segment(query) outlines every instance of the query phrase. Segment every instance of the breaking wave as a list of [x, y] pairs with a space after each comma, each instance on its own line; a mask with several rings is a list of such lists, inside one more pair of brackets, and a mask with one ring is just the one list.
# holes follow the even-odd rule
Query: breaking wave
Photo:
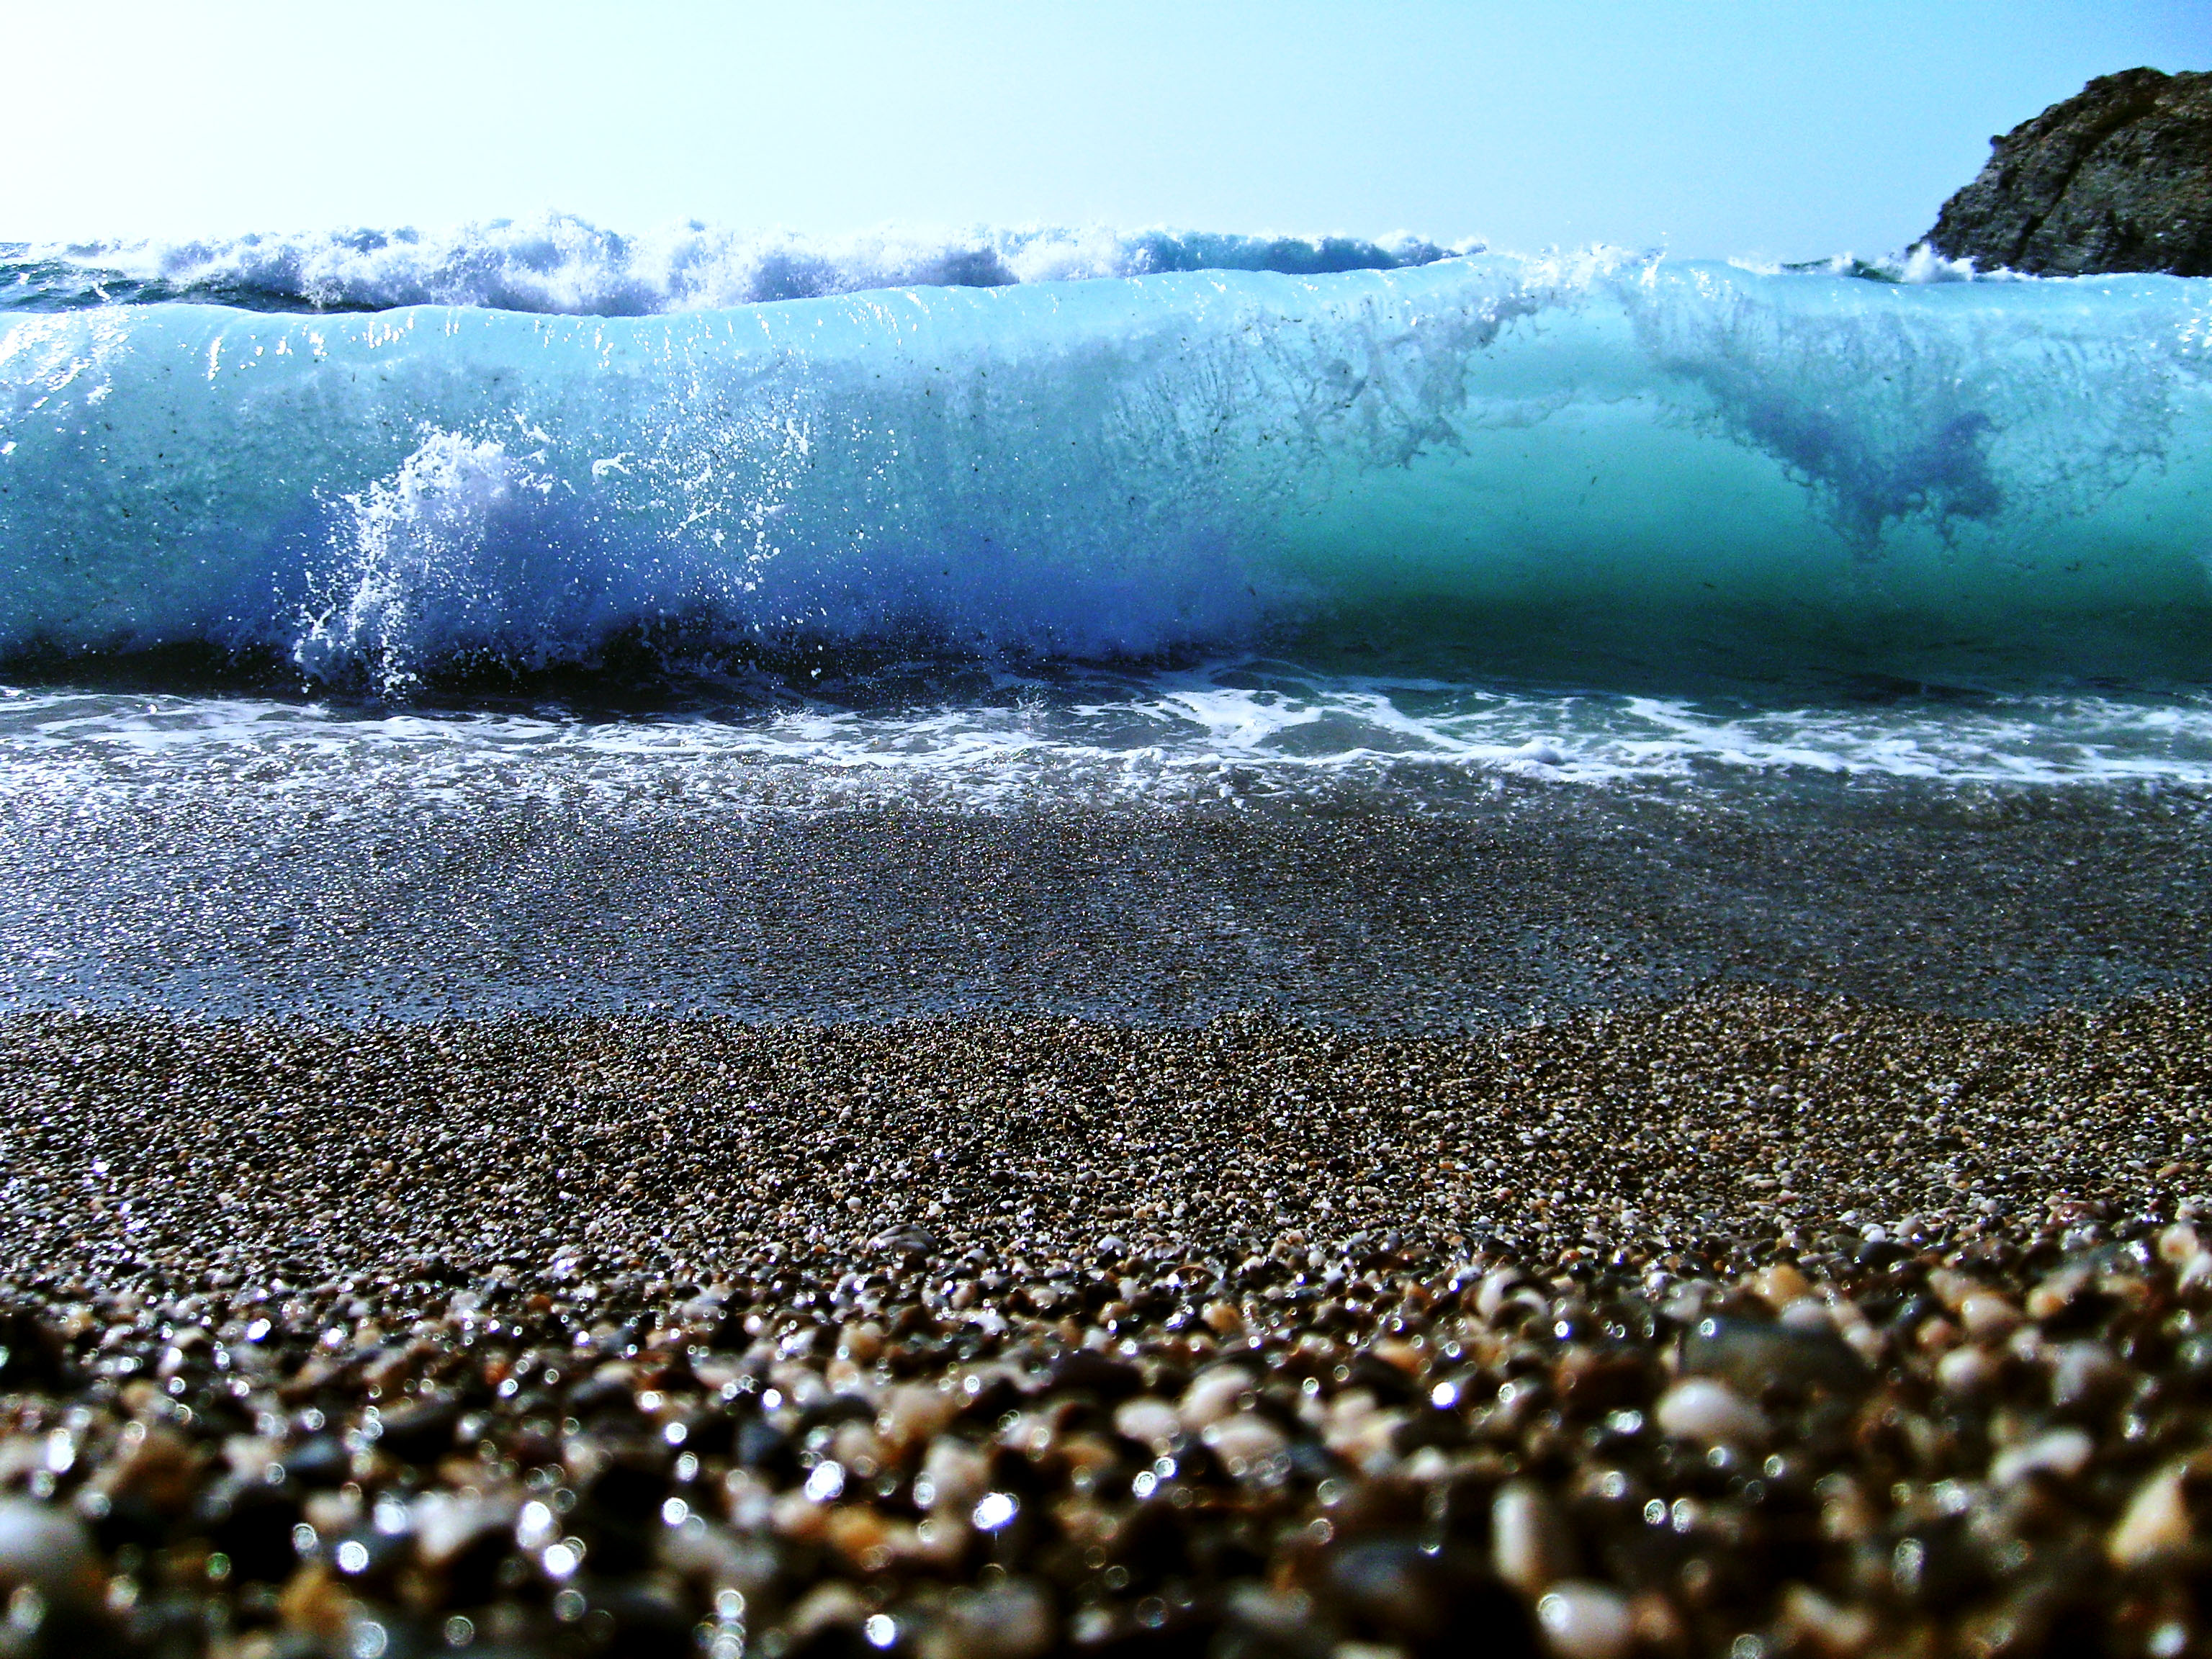
[[1324, 669], [1678, 677], [1693, 672], [2204, 673], [2212, 659], [2212, 283], [2151, 276], [2052, 282], [1894, 283], [1600, 255], [1543, 261], [1479, 255], [1314, 274], [1212, 269], [1073, 282], [1062, 250], [1038, 278], [1003, 285], [877, 289], [638, 316], [530, 314], [472, 303], [308, 317], [171, 301], [15, 314], [0, 325], [0, 659], [82, 658], [183, 647], [261, 659], [314, 681], [400, 696], [441, 678], [650, 663], [715, 671], [877, 656], [1097, 662], [1280, 650]]
[[428, 304], [479, 307], [547, 313], [637, 317], [921, 285], [976, 288], [1219, 269], [1314, 275], [1415, 266], [1476, 250], [1470, 244], [1441, 246], [1417, 238], [1275, 237], [1153, 229], [1127, 233], [1100, 227], [939, 231], [890, 228], [842, 237], [731, 229], [691, 222], [641, 236], [616, 233], [568, 215], [426, 233], [404, 228], [162, 241], [0, 246], [0, 309], [58, 310], [106, 304], [197, 301], [273, 312], [367, 311]]

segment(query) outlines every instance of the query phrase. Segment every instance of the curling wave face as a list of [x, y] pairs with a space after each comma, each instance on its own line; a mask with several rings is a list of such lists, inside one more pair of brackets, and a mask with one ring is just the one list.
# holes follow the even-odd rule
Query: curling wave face
[[171, 301], [17, 314], [0, 326], [0, 657], [63, 659], [181, 647], [258, 656], [319, 682], [400, 696], [441, 678], [638, 664], [717, 669], [901, 656], [1031, 663], [1211, 657], [1266, 644], [1322, 670], [1644, 678], [1689, 673], [2203, 674], [2211, 659], [2212, 283], [2159, 277], [1916, 286], [1595, 256], [1541, 262], [1482, 255], [1325, 275], [1225, 270], [860, 293], [641, 317], [572, 316], [440, 306], [318, 318]]

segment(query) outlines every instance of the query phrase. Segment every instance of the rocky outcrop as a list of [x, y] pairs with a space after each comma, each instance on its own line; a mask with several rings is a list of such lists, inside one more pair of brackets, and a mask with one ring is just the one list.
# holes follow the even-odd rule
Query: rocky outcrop
[[1978, 266], [2055, 276], [2156, 270], [2189, 276], [2212, 275], [2212, 73], [2166, 74], [2146, 67], [2106, 76], [1993, 142], [1993, 154], [1980, 174], [1945, 204], [1926, 241], [1948, 258], [1971, 258]]

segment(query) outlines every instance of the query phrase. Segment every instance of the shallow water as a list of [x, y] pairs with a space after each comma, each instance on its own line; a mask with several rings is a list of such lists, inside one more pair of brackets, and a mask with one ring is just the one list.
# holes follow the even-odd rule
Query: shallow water
[[18, 787], [207, 788], [227, 776], [327, 792], [330, 811], [349, 814], [349, 795], [386, 787], [466, 805], [473, 790], [591, 801], [611, 812], [635, 800], [712, 807], [906, 804], [1018, 809], [1081, 803], [1152, 808], [1247, 799], [1329, 800], [1351, 787], [1410, 811], [1440, 809], [1509, 778], [1602, 787], [1697, 780], [1723, 792], [1748, 779], [1826, 776], [2101, 789], [2125, 786], [2212, 787], [2212, 693], [2183, 686], [1989, 690], [1875, 682], [1794, 688], [1711, 685], [1692, 693], [1319, 673], [1278, 660], [1241, 658], [1174, 672], [915, 670], [841, 679], [650, 689], [627, 710], [518, 697], [386, 704], [313, 696], [46, 685], [0, 686], [0, 774]]
[[981, 1008], [1181, 1021], [1250, 1006], [1378, 1029], [1455, 1030], [1739, 980], [1852, 993], [1922, 1007], [2008, 1014], [2203, 982], [2212, 851], [2191, 732], [2153, 765], [2100, 757], [2115, 715], [2080, 716], [2079, 741], [1979, 708], [1966, 735], [1933, 708], [1830, 709], [1818, 738], [1804, 717], [1673, 714], [1620, 698], [1591, 716], [1536, 700], [1460, 717], [1454, 753], [1375, 712], [1285, 713], [1281, 688], [1176, 691], [1151, 684], [1142, 702], [960, 705], [906, 714], [801, 703], [750, 720], [371, 710], [256, 699], [18, 692], [0, 708], [0, 1007], [152, 1006], [198, 1012], [469, 1014], [520, 1009], [707, 1009], [762, 1018], [862, 1018]]

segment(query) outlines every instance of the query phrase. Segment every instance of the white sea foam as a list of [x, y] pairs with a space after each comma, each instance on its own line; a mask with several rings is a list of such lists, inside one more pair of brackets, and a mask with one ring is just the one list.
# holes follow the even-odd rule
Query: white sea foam
[[568, 214], [425, 230], [409, 228], [245, 235], [225, 239], [18, 246], [11, 261], [15, 293], [0, 280], [0, 305], [78, 303], [103, 296], [135, 297], [148, 284], [162, 298], [223, 297], [299, 307], [374, 308], [428, 304], [488, 307], [538, 313], [633, 317], [912, 286], [989, 287], [1208, 269], [1267, 270], [1309, 273], [1418, 264], [1479, 249], [1480, 244], [1440, 246], [1406, 234], [1376, 240], [1337, 236], [1226, 234], [1153, 228], [1129, 231], [1102, 226], [945, 228], [894, 225], [837, 236], [686, 222], [639, 234], [617, 234]]
[[372, 712], [313, 702], [10, 690], [0, 693], [0, 775], [10, 787], [181, 799], [197, 787], [294, 797], [305, 791], [335, 820], [494, 798], [614, 813], [752, 811], [874, 804], [1012, 810], [1042, 805], [1173, 805], [1367, 794], [1438, 806], [1492, 782], [1623, 788], [1794, 775], [1993, 787], [2212, 788], [2212, 695], [2160, 698], [2076, 694], [1785, 705], [1621, 694], [1560, 694], [1310, 674], [1278, 663], [1247, 661], [1161, 675], [1103, 677], [1087, 685], [1002, 683], [987, 694], [887, 709], [805, 702], [719, 717], [582, 718], [555, 713]]
[[1737, 268], [1763, 275], [1820, 275], [1916, 286], [1972, 283], [2032, 283], [2049, 280], [2002, 268], [1979, 269], [1972, 258], [1948, 258], [1923, 241], [1903, 250], [1866, 258], [1847, 250], [1820, 260], [1794, 262], [1743, 258], [1729, 261]]

